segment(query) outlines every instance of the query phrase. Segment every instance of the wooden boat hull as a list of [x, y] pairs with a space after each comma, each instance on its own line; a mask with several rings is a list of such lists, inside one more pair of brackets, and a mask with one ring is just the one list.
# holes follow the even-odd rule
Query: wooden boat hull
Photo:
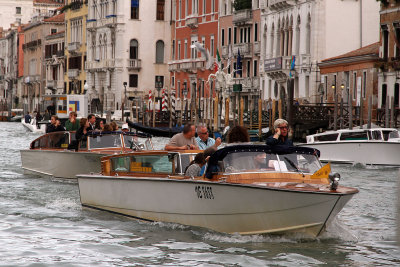
[[348, 164], [360, 163], [368, 165], [377, 165], [400, 166], [400, 142], [376, 141], [344, 141], [340, 142], [329, 142], [313, 143], [301, 144], [297, 146], [309, 147], [317, 149], [321, 152], [320, 160], [323, 162], [350, 163]]
[[87, 173], [99, 173], [101, 170], [100, 158], [104, 156], [109, 155], [109, 154], [90, 152], [78, 152], [67, 150], [62, 151], [58, 150], [20, 150], [21, 154], [22, 168], [27, 171], [56, 177], [57, 178], [76, 178], [76, 174]]
[[202, 180], [174, 180], [166, 178], [147, 178], [117, 177], [94, 175], [78, 175], [78, 179], [81, 202], [83, 206], [104, 210], [146, 220], [178, 223], [186, 225], [204, 227], [220, 232], [248, 234], [277, 233], [295, 231], [304, 231], [313, 236], [317, 236], [329, 222], [357, 192], [357, 189], [351, 193], [317, 192], [271, 188], [265, 184], [249, 185], [210, 182]]

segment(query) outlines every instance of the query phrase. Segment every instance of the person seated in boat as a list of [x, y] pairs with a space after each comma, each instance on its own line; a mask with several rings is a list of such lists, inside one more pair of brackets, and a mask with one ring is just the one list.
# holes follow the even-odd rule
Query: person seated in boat
[[77, 118], [77, 113], [75, 111], [71, 111], [69, 115], [69, 119], [65, 122], [65, 127], [67, 131], [77, 131], [79, 129], [80, 125], [79, 120]]
[[105, 132], [112, 132], [113, 130], [112, 126], [109, 124], [105, 124], [103, 130]]
[[110, 124], [110, 125], [112, 129], [112, 131], [118, 131], [119, 128], [116, 122], [114, 121], [113, 120]]
[[27, 113], [24, 117], [25, 124], [26, 123], [30, 123], [32, 118], [31, 117], [31, 116], [28, 111]]
[[188, 124], [184, 126], [183, 131], [182, 133], [175, 134], [171, 139], [167, 145], [165, 146], [165, 150], [195, 150], [199, 149], [197, 145], [197, 143], [194, 136], [195, 136], [195, 126], [191, 124]]
[[212, 147], [218, 148], [218, 146], [222, 144], [221, 138], [214, 139], [210, 137], [209, 136], [209, 132], [206, 126], [205, 125], [201, 125], [197, 127], [197, 131], [198, 137], [196, 137], [196, 141], [199, 148], [199, 149], [204, 150], [208, 148], [214, 146]]
[[247, 128], [237, 125], [230, 129], [227, 135], [227, 142], [230, 144], [235, 143], [239, 143], [250, 142], [250, 139], [249, 134]]
[[127, 125], [126, 123], [122, 125], [121, 130], [123, 132], [129, 132], [129, 128], [128, 123]]
[[87, 118], [89, 122], [89, 126], [88, 131], [94, 131], [95, 129], [96, 118], [94, 114], [89, 114]]
[[293, 146], [293, 144], [292, 140], [290, 140], [288, 136], [289, 132], [288, 122], [286, 120], [282, 119], [276, 119], [274, 123], [274, 135], [271, 136], [267, 138], [266, 143], [267, 145], [272, 146], [278, 145], [289, 146]]
[[202, 176], [204, 174], [207, 167], [207, 164], [208, 160], [212, 154], [216, 151], [217, 151], [217, 147], [213, 146], [210, 147], [204, 150], [204, 156], [206, 159], [206, 163], [201, 169], [200, 176]]
[[87, 134], [89, 131], [90, 126], [89, 123], [88, 119], [84, 118], [83, 117], [80, 121], [80, 127], [77, 131], [75, 135], [76, 142], [73, 148], [77, 149], [80, 141], [86, 141], [87, 137]]
[[104, 122], [101, 118], [100, 120], [97, 120], [95, 124], [95, 131], [100, 132], [104, 131]]
[[193, 160], [186, 169], [185, 172], [185, 177], [196, 177], [201, 176], [201, 171], [202, 167], [206, 164], [206, 157], [205, 159], [204, 153], [198, 153]]
[[46, 133], [48, 133], [60, 131], [65, 131], [64, 127], [62, 126], [60, 121], [57, 115], [53, 115], [52, 117], [51, 115], [51, 119], [50, 126], [49, 124], [46, 128]]

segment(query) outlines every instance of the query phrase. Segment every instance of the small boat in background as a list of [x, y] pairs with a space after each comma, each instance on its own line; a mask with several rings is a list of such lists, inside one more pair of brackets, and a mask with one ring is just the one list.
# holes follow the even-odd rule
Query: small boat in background
[[[29, 149], [20, 150], [21, 155], [22, 167], [24, 170], [59, 178], [76, 178], [76, 174], [84, 173], [97, 172], [101, 172], [100, 158], [104, 156], [109, 155], [131, 152], [135, 150], [149, 149], [153, 149], [151, 140], [148, 136], [138, 135], [133, 133], [113, 132], [107, 133], [95, 132], [88, 135], [86, 140], [79, 143], [75, 140], [75, 132], [54, 132], [46, 134], [32, 141]], [[145, 138], [143, 143], [140, 142], [139, 138]]]
[[147, 134], [151, 134], [152, 136], [165, 137], [171, 137], [176, 134], [182, 132], [183, 128], [184, 127], [171, 127], [173, 128], [165, 127], [151, 127], [145, 126], [140, 123], [135, 123], [127, 119], [128, 120], [126, 120], [129, 126], [139, 132], [141, 132]]
[[44, 133], [46, 132], [47, 124], [51, 122], [49, 121], [41, 121], [37, 123], [36, 120], [36, 118], [32, 118], [30, 122], [28, 123], [26, 123], [24, 118], [21, 119], [21, 124], [27, 129], [32, 132], [37, 133]]
[[299, 144], [299, 146], [311, 147], [320, 150], [321, 154], [320, 160], [324, 162], [347, 163], [351, 164], [358, 163], [369, 165], [377, 165], [400, 166], [400, 136], [398, 130], [393, 128], [372, 128], [370, 129], [343, 129], [335, 131], [328, 131], [307, 136], [306, 139], [307, 143]]
[[315, 150], [308, 148], [293, 148], [277, 151], [267, 145], [236, 145], [223, 147], [217, 151], [210, 157], [206, 171], [205, 177], [185, 177], [183, 173], [188, 160], [194, 157], [193, 151], [148, 151], [102, 157], [100, 174], [77, 174], [81, 202], [83, 206], [112, 212], [144, 220], [170, 222], [193, 226], [203, 227], [226, 233], [253, 234], [295, 232], [305, 232], [313, 236], [318, 236], [358, 190], [338, 185], [339, 175], [329, 175], [330, 165], [322, 167]]

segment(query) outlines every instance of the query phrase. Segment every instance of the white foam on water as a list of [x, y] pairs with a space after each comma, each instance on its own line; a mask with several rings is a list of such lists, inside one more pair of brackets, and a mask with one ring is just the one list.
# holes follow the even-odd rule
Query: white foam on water
[[64, 198], [58, 198], [46, 204], [45, 207], [49, 209], [64, 210], [64, 211], [69, 210], [67, 211], [73, 210], [75, 211], [83, 209], [82, 208], [80, 202], [79, 203], [76, 199]]
[[267, 242], [278, 243], [297, 243], [296, 239], [289, 238], [285, 236], [263, 235], [244, 235], [236, 234], [228, 235], [230, 234], [210, 233], [206, 233], [203, 235], [203, 239], [209, 241], [214, 241], [224, 243], [239, 243], [237, 244], [246, 243], [263, 243]]

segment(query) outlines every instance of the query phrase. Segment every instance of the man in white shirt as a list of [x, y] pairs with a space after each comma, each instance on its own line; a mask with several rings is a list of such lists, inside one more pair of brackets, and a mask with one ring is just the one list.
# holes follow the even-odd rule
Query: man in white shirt
[[207, 127], [203, 125], [202, 125], [198, 127], [197, 130], [198, 137], [196, 137], [196, 141], [199, 147], [199, 149], [204, 150], [212, 146], [213, 146], [216, 148], [222, 143], [221, 138], [217, 138], [215, 141], [214, 139], [209, 137], [209, 133]]

